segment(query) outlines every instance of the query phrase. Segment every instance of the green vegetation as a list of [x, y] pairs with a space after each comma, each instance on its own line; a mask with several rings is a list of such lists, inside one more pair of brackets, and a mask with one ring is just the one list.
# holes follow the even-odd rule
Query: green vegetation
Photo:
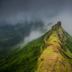
[[[59, 27], [58, 29], [57, 26], [56, 27], [52, 27], [54, 28], [52, 29], [39, 38], [30, 42], [22, 48], [20, 49], [21, 48], [16, 49], [10, 53], [7, 57], [2, 57], [4, 56], [0, 55], [0, 72], [35, 72], [35, 71], [37, 68], [37, 63], [40, 56], [43, 52], [47, 46], [47, 44], [45, 44], [45, 39], [46, 41], [55, 29], [58, 36], [59, 36], [61, 43], [62, 41], [62, 46], [60, 43], [61, 48], [60, 52], [62, 56], [66, 58], [69, 63], [72, 64], [72, 38], [68, 33], [64, 31], [61, 33], [59, 29], [58, 31]], [[61, 40], [62, 37], [63, 40]], [[2, 43], [1, 41], [0, 45]], [[53, 36], [54, 38], [54, 35]]]
[[43, 41], [43, 37], [40, 38], [29, 43], [22, 49], [20, 50], [19, 48], [17, 51], [17, 49], [13, 52], [12, 53], [12, 54], [8, 56], [8, 57], [4, 59], [5, 58], [2, 59], [1, 57], [0, 60], [1, 58], [0, 63], [0, 71], [14, 72], [34, 72], [34, 70], [36, 66], [37, 60], [41, 53], [42, 48], [44, 45]]

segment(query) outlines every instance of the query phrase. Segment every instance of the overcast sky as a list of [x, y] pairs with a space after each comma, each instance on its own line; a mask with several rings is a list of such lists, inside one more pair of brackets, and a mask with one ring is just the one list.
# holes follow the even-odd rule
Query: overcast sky
[[12, 24], [16, 24], [17, 22], [21, 22], [27, 19], [29, 20], [34, 19], [42, 19], [45, 23], [46, 24], [50, 22], [54, 23], [58, 21], [59, 20], [61, 20], [63, 24], [63, 26], [71, 35], [72, 33], [72, 0], [0, 0], [0, 22], [4, 22], [4, 21], [9, 23]]

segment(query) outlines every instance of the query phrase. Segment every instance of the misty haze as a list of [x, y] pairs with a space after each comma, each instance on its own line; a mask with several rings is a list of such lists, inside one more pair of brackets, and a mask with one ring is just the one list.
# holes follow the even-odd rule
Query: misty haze
[[71, 72], [72, 70], [72, 1], [70, 0], [0, 0], [0, 72], [47, 72], [62, 72], [60, 71], [67, 72]]

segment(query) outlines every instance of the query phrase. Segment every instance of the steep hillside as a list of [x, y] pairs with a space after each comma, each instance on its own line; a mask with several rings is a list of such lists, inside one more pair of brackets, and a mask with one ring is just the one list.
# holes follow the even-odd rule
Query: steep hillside
[[59, 22], [53, 26], [51, 30], [49, 30], [46, 34], [39, 38], [29, 43], [24, 47], [22, 48], [24, 49], [17, 49], [11, 53], [8, 57], [4, 58], [1, 55], [0, 58], [0, 72], [62, 72], [60, 71], [65, 72], [72, 72], [72, 37], [66, 32], [65, 31], [62, 27], [61, 24], [61, 22]]
[[[38, 64], [37, 71], [35, 72], [62, 72], [60, 71], [65, 72], [71, 72], [72, 71], [72, 67], [70, 63], [68, 61], [68, 57], [65, 56], [68, 56], [64, 53], [70, 52], [69, 53], [71, 52], [67, 49], [67, 52], [66, 52], [63, 50], [63, 47], [62, 48], [64, 41], [65, 43], [66, 37], [64, 35], [63, 29], [62, 28], [60, 24], [61, 23], [56, 24], [52, 29], [53, 30], [50, 35], [49, 38], [45, 39], [45, 44], [48, 46], [46, 46], [44, 51], [43, 51], [41, 55], [38, 59]], [[65, 55], [63, 56], [61, 53], [61, 52]], [[63, 51], [65, 52], [63, 52], [61, 51]]]

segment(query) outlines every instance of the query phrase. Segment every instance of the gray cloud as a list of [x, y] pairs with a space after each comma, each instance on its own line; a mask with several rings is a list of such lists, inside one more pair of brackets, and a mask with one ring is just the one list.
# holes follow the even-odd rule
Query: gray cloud
[[[61, 20], [63, 24], [63, 25], [68, 32], [72, 33], [71, 31], [68, 30], [70, 29], [67, 29], [68, 24], [66, 23], [68, 22], [70, 23], [70, 27], [72, 22], [70, 18], [72, 17], [70, 16], [72, 15], [68, 15], [72, 13], [69, 12], [72, 12], [72, 8], [71, 10], [72, 6], [72, 1], [70, 0], [0, 0], [0, 21], [1, 23], [0, 24], [4, 24], [2, 22], [5, 22], [9, 24], [13, 24], [22, 23], [26, 20], [29, 20], [27, 21], [38, 19], [36, 20], [41, 19], [44, 21], [44, 24], [47, 24], [51, 22], [54, 23], [59, 20]], [[24, 25], [26, 29], [25, 30], [26, 32], [27, 30], [26, 31], [27, 27], [29, 30], [31, 27], [32, 26], [28, 24], [28, 25], [26, 24]], [[40, 28], [39, 24], [38, 27], [35, 23], [34, 27], [35, 26], [34, 28], [36, 29]]]
[[[17, 42], [23, 40], [26, 42], [28, 42], [42, 35], [43, 33], [43, 31], [47, 31], [49, 28], [50, 30], [51, 25], [52, 25], [56, 23], [57, 21], [61, 20], [62, 22], [62, 24], [65, 30], [72, 35], [72, 27], [71, 29], [72, 25], [72, 1], [70, 0], [0, 0], [0, 26], [8, 24], [11, 25], [11, 23], [14, 27], [14, 25], [17, 26], [13, 29], [15, 29], [14, 31], [16, 32], [16, 36], [15, 35], [14, 33], [14, 36], [11, 37], [16, 37], [13, 39], [12, 41], [15, 41], [15, 40], [17, 37]], [[38, 23], [40, 22], [41, 19], [44, 22]], [[28, 23], [25, 23], [25, 21], [28, 21]], [[49, 26], [46, 24], [52, 24]], [[36, 23], [36, 20], [38, 21], [40, 21]], [[11, 42], [10, 40], [10, 42], [7, 43], [10, 43]], [[33, 22], [34, 20], [35, 22]]]
[[0, 4], [1, 8], [0, 7], [1, 14], [0, 12], [0, 17], [2, 20], [6, 20], [12, 22], [16, 22], [20, 20], [24, 20], [26, 18], [31, 18], [32, 17], [37, 18], [41, 18], [45, 17], [50, 18], [58, 14], [64, 5], [65, 3], [64, 2], [66, 1], [60, 0], [1, 0]]

